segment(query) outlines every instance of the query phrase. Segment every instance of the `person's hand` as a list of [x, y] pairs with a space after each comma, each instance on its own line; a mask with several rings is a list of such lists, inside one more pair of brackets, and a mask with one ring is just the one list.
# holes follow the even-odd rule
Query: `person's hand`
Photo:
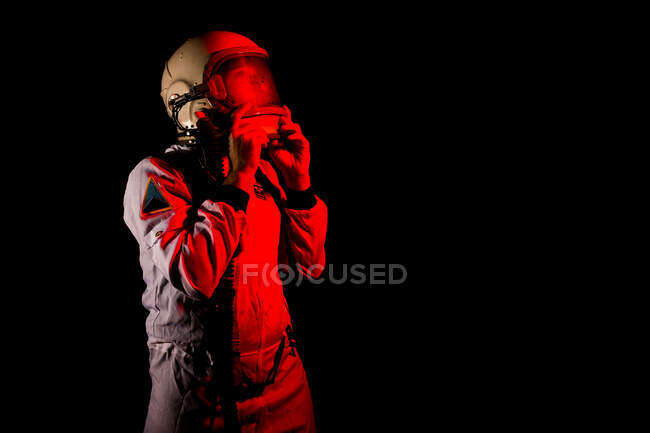
[[259, 165], [262, 146], [268, 142], [268, 137], [264, 130], [258, 125], [252, 122], [247, 122], [242, 120], [242, 116], [250, 107], [250, 103], [246, 103], [233, 111], [232, 116], [233, 123], [231, 131], [229, 135], [229, 154], [232, 166], [232, 170], [224, 182], [224, 185], [233, 185], [245, 191], [249, 190], [254, 179], [255, 174]]
[[282, 116], [280, 120], [279, 133], [281, 137], [279, 146], [270, 146], [268, 152], [271, 158], [283, 176], [288, 188], [299, 191], [305, 190], [311, 186], [309, 173], [310, 155], [310, 146], [308, 141], [303, 134], [299, 125], [292, 121], [290, 111], [285, 105], [286, 117]]

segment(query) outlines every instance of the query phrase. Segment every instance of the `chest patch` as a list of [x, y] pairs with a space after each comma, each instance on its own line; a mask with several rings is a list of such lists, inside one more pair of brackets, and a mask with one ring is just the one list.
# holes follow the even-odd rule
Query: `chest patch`
[[253, 185], [253, 189], [256, 196], [261, 199], [266, 200], [266, 198], [262, 184], [256, 183]]
[[164, 197], [156, 183], [152, 178], [149, 178], [147, 182], [146, 189], [141, 208], [141, 216], [145, 217], [169, 210], [171, 206], [165, 197]]

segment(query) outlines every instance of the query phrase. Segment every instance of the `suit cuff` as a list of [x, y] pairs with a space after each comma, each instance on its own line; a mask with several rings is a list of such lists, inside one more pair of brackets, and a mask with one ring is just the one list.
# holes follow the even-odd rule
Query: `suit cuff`
[[218, 188], [210, 199], [215, 202], [222, 202], [230, 205], [236, 210], [246, 211], [249, 198], [249, 194], [246, 192], [232, 185], [224, 185]]
[[299, 191], [288, 189], [286, 191], [287, 200], [285, 206], [290, 209], [301, 210], [305, 210], [313, 208], [317, 203], [315, 195], [313, 192], [312, 187], [310, 187], [305, 190]]

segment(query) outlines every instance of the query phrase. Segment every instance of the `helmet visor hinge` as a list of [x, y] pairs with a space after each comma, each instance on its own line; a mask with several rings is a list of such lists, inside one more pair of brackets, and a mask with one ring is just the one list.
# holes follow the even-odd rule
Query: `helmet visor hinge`
[[169, 104], [171, 108], [181, 107], [188, 102], [206, 97], [209, 92], [209, 88], [207, 84], [200, 84], [198, 85], [192, 86], [189, 92], [182, 95], [174, 97], [174, 94], [169, 100]]
[[172, 118], [178, 129], [188, 133], [190, 129], [186, 127], [179, 121], [178, 116], [180, 111], [185, 104], [191, 101], [206, 97], [209, 93], [209, 88], [207, 84], [200, 84], [191, 87], [189, 92], [179, 96], [175, 94], [170, 97], [168, 103], [171, 110]]

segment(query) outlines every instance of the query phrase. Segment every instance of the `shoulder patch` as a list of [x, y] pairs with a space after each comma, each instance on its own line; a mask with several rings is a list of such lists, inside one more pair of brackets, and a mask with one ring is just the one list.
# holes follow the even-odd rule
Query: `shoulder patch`
[[171, 206], [167, 200], [161, 192], [159, 187], [153, 179], [149, 176], [146, 186], [145, 194], [143, 200], [141, 207], [141, 216], [145, 217], [162, 212], [172, 209]]

